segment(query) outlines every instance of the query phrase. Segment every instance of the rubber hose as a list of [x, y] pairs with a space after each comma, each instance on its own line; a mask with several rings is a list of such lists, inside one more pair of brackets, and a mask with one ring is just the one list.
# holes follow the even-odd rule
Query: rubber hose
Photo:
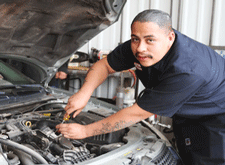
[[20, 158], [16, 155], [12, 153], [8, 153], [7, 155], [10, 165], [13, 164], [11, 165], [18, 164], [19, 161], [20, 163], [19, 159]]
[[12, 149], [14, 153], [18, 156], [22, 164], [27, 165], [35, 165], [32, 159], [32, 158], [33, 157], [28, 154], [20, 150], [16, 149]]
[[0, 143], [2, 143], [6, 145], [8, 145], [15, 148], [20, 150], [32, 156], [38, 160], [36, 161], [38, 161], [42, 164], [48, 164], [48, 163], [40, 154], [35, 151], [34, 151], [31, 149], [27, 147], [12, 141], [8, 139], [4, 139], [0, 138]]

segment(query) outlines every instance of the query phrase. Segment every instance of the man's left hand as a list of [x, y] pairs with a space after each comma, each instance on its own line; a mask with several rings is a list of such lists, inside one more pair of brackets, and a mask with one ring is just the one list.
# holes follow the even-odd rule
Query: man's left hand
[[56, 130], [57, 128], [59, 132], [63, 135], [64, 135], [64, 137], [72, 139], [83, 139], [87, 137], [88, 136], [86, 131], [86, 127], [83, 125], [82, 125], [75, 123], [72, 123], [68, 124], [60, 124], [56, 126]]
[[67, 73], [63, 72], [64, 71], [60, 71], [56, 73], [55, 78], [58, 79], [66, 79], [67, 77]]

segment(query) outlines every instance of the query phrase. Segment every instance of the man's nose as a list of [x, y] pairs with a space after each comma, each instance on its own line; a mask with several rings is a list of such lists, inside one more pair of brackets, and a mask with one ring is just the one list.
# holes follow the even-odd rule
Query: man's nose
[[146, 49], [146, 44], [142, 41], [138, 44], [137, 51], [138, 52], [142, 52], [146, 51], [147, 47]]

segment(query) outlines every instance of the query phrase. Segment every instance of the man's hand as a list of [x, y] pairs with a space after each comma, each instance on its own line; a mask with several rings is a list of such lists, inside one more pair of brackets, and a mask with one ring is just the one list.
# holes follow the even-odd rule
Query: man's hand
[[89, 70], [82, 86], [80, 90], [75, 94], [69, 98], [67, 106], [65, 108], [66, 113], [64, 117], [66, 117], [72, 113], [73, 112], [75, 112], [73, 116], [74, 117], [81, 112], [81, 111], [86, 105], [92, 94], [97, 87], [104, 82], [110, 73], [114, 73], [115, 72], [109, 65], [106, 58], [103, 58], [103, 59], [95, 63]]
[[83, 139], [87, 137], [88, 135], [86, 129], [87, 128], [83, 125], [82, 125], [75, 123], [72, 123], [68, 124], [60, 124], [56, 126], [56, 130], [57, 128], [59, 132], [63, 135], [64, 135], [64, 137], [72, 139]]
[[[70, 97], [66, 106], [65, 109], [66, 112], [64, 116], [65, 118], [73, 112], [76, 112], [73, 114], [73, 118], [81, 112], [82, 110], [86, 105], [92, 94], [97, 87], [104, 82], [108, 75], [115, 72], [109, 65], [106, 58], [103, 58], [103, 59], [95, 63], [89, 70], [86, 77], [81, 89], [75, 94]], [[99, 131], [93, 131], [93, 130], [92, 126], [82, 126], [78, 124], [62, 124], [64, 125], [59, 125], [55, 128], [60, 128], [60, 132], [66, 136], [64, 137], [75, 138], [83, 138], [87, 137], [87, 132], [88, 132], [88, 136], [92, 136], [96, 134], [94, 133]], [[96, 128], [99, 128], [99, 125], [97, 125]], [[85, 130], [89, 130], [89, 131], [85, 131]]]
[[62, 71], [60, 71], [56, 73], [55, 78], [58, 79], [66, 79], [67, 78], [67, 74], [64, 72]]
[[72, 112], [76, 112], [73, 114], [73, 118], [75, 118], [82, 110], [86, 105], [87, 104], [89, 99], [90, 99], [90, 96], [88, 96], [80, 91], [70, 97], [67, 104], [65, 108], [66, 114], [63, 116], [66, 117], [72, 113]]

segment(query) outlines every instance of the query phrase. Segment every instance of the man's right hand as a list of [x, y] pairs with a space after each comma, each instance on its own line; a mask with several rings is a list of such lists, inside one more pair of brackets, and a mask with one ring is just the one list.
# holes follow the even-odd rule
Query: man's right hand
[[87, 104], [89, 99], [91, 98], [89, 97], [85, 94], [80, 91], [70, 97], [67, 104], [65, 108], [66, 114], [65, 113], [64, 117], [68, 117], [68, 115], [69, 115], [73, 112], [74, 112], [73, 117], [74, 118], [79, 114], [86, 105]]
[[67, 106], [65, 108], [66, 113], [64, 117], [66, 117], [72, 113], [72, 112], [76, 112], [73, 114], [73, 118], [74, 117], [80, 113], [81, 111], [86, 105], [91, 96], [94, 91], [99, 85], [103, 83], [110, 73], [115, 73], [115, 72], [109, 65], [107, 61], [107, 58], [103, 58], [103, 59], [95, 63], [89, 70], [86, 77], [84, 82], [81, 88], [77, 93], [73, 95], [69, 98]]

